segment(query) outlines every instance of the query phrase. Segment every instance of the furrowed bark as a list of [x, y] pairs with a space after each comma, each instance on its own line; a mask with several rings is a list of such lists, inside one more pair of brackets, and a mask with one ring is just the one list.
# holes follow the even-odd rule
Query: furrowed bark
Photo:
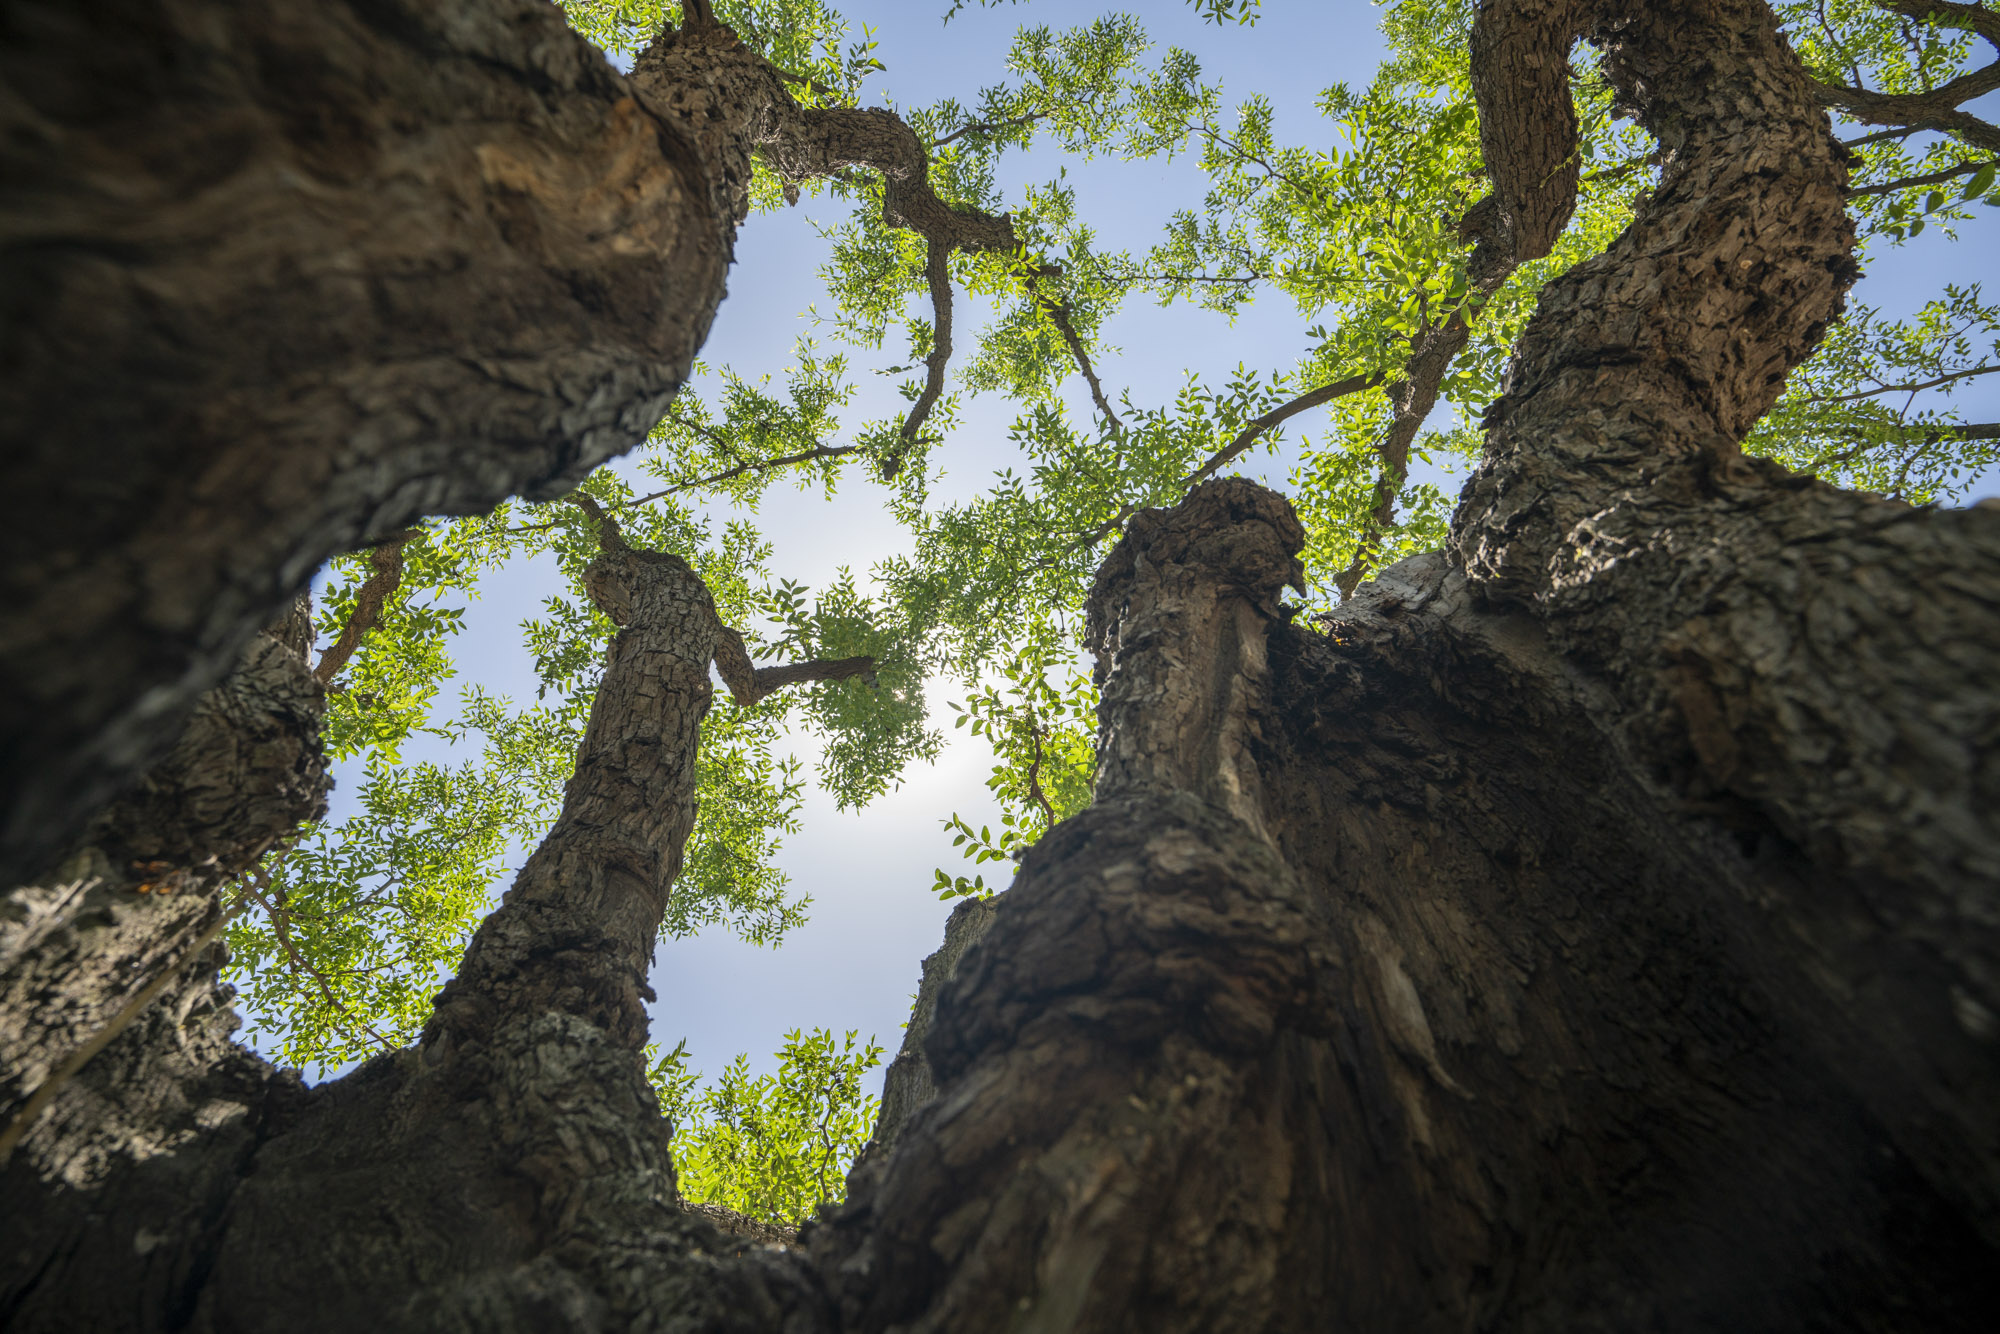
[[9, 8], [0, 139], [0, 311], [0, 478], [15, 501], [0, 554], [0, 882], [33, 875], [178, 734], [193, 704], [325, 559], [435, 513], [475, 513], [512, 494], [549, 498], [644, 437], [687, 372], [722, 292], [733, 228], [707, 205], [709, 168], [670, 115], [614, 72], [543, 0], [329, 3], [120, 0], [87, 6], [26, 0]]
[[1796, 886], [1770, 908], [1812, 942], [1819, 957], [1800, 976], [1798, 1005], [1844, 1015], [1826, 1041], [1892, 1056], [1897, 1072], [1870, 1099], [1895, 1141], [2000, 1239], [2000, 1135], [1984, 1111], [1998, 1093], [1985, 1015], [2000, 1013], [2000, 943], [1993, 906], [2000, 856], [1995, 844], [2000, 647], [2000, 530], [1989, 511], [1930, 513], [1813, 484], [1737, 454], [1735, 443], [1836, 315], [1853, 271], [1842, 152], [1807, 111], [1812, 94], [1791, 62], [1762, 56], [1777, 45], [1768, 20], [1739, 23], [1707, 58], [1667, 60], [1673, 37], [1635, 18], [1606, 48], [1612, 77], [1649, 90], [1638, 110], [1667, 148], [1660, 190], [1610, 252], [1551, 285], [1519, 351], [1513, 390], [1492, 409], [1487, 455], [1457, 519], [1454, 543], [1482, 597], [1536, 608], [1560, 650], [1599, 669], [1623, 712], [1618, 731], [1686, 797], [1754, 839], [1770, 839], [1847, 878], [1845, 915]]
[[[716, 1210], [687, 1210], [677, 1198], [667, 1128], [644, 1072], [646, 970], [695, 811], [696, 750], [717, 646], [741, 641], [719, 621], [705, 585], [678, 556], [633, 549], [588, 497], [603, 547], [583, 578], [592, 599], [621, 629], [611, 647], [561, 816], [472, 941], [418, 1043], [309, 1091], [238, 1049], [208, 1054], [210, 1082], [228, 1072], [242, 1089], [231, 1133], [212, 1144], [154, 1143], [114, 1119], [96, 1131], [100, 1181], [62, 1177], [75, 1127], [53, 1119], [26, 1139], [16, 1179], [57, 1204], [19, 1215], [23, 1235], [0, 1253], [0, 1311], [12, 1329], [68, 1329], [79, 1320], [132, 1329], [451, 1329], [636, 1328], [664, 1310], [696, 1330], [823, 1328], [823, 1305], [800, 1259], [761, 1245], [785, 1234]], [[759, 685], [854, 676], [854, 662], [753, 670]], [[113, 1082], [103, 1100], [119, 1117], [160, 1119], [142, 1093]], [[104, 1277], [96, 1251], [107, 1245], [142, 1262]], [[163, 1214], [160, 1181], [179, 1182], [189, 1201]], [[213, 987], [214, 963], [192, 969]], [[296, 661], [316, 703], [319, 685]], [[32, 1008], [11, 1011], [34, 1029]]]
[[[0, 1318], [32, 1324], [62, 1311], [54, 1324], [123, 1327], [131, 1308], [175, 1312], [202, 1240], [211, 1239], [227, 1197], [226, 1184], [246, 1160], [269, 1109], [302, 1095], [295, 1075], [274, 1070], [229, 1042], [238, 1021], [216, 976], [224, 948], [214, 940], [237, 894], [234, 884], [303, 820], [323, 815], [327, 781], [318, 735], [324, 693], [305, 663], [308, 622], [257, 638], [236, 671], [202, 699], [176, 747], [92, 829], [91, 840], [47, 885], [11, 889], [0, 906], [0, 1197]], [[85, 1277], [61, 1278], [82, 1255]]]
[[[1560, 92], [1558, 56], [1588, 31], [1622, 95], [1663, 141], [1663, 185], [1608, 254], [1550, 285], [1443, 555], [1399, 565], [1312, 637], [1270, 612], [1283, 519], [1235, 529], [1254, 501], [1211, 492], [1133, 529], [1093, 599], [1105, 718], [1099, 804], [1041, 842], [940, 1000], [926, 1049], [939, 1089], [814, 1245], [851, 1329], [1978, 1328], [1997, 1295], [1994, 1004], [2000, 858], [1992, 758], [2000, 731], [2000, 515], [1922, 512], [1840, 493], [1741, 459], [1734, 446], [1817, 339], [1852, 278], [1842, 156], [1764, 8], [1716, 0], [1599, 17], [1583, 7], [1484, 6], [1481, 25], [1548, 24], [1527, 67]], [[1491, 151], [1501, 243], [1557, 225], [1533, 156]], [[1559, 126], [1516, 81], [1508, 97], [1482, 96], [1488, 141]]]
[[[1092, 589], [1087, 623], [1102, 688], [1098, 800], [1041, 839], [979, 933], [968, 911], [925, 988], [903, 1091], [839, 1207], [784, 1252], [724, 1238], [674, 1204], [669, 1152], [639, 1056], [645, 959], [688, 821], [687, 754], [717, 650], [733, 689], [767, 685], [671, 559], [624, 550], [611, 524], [589, 587], [621, 629], [562, 821], [472, 946], [421, 1044], [307, 1093], [250, 1067], [222, 1133], [174, 1138], [138, 1088], [104, 1089], [152, 1118], [82, 1186], [47, 1175], [60, 1125], [37, 1127], [13, 1162], [46, 1197], [0, 1248], [0, 1309], [13, 1327], [840, 1330], [1984, 1330], [2000, 1297], [1996, 936], [2000, 899], [2000, 510], [1933, 513], [1841, 493], [1740, 457], [1735, 445], [1836, 313], [1851, 273], [1842, 156], [1765, 8], [1745, 0], [1684, 0], [1647, 9], [1495, 1], [1481, 8], [1478, 82], [1489, 138], [1560, 125], [1558, 55], [1588, 36], [1619, 93], [1661, 140], [1662, 184], [1612, 249], [1546, 289], [1444, 551], [1406, 561], [1356, 592], [1322, 635], [1289, 623], [1300, 528], [1283, 501], [1243, 481], [1205, 483], [1178, 509], [1138, 514]], [[1564, 143], [1489, 153], [1497, 188], [1481, 232], [1504, 259], [1555, 223], [1544, 188]]]

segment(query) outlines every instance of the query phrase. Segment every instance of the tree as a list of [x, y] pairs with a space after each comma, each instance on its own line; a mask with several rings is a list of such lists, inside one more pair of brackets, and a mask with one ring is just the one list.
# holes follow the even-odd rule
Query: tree
[[[13, 895], [7, 943], [8, 1160], [1, 1289], [16, 1325], [693, 1328], [1973, 1328], [1995, 1297], [1995, 922], [2000, 516], [1847, 492], [1741, 450], [1838, 317], [1855, 272], [1846, 149], [1827, 132], [1826, 104], [1984, 135], [1958, 103], [1987, 89], [1991, 66], [1904, 101], [1812, 78], [1755, 0], [1691, 0], [1651, 9], [1495, 2], [1472, 18], [1467, 68], [1490, 193], [1464, 213], [1461, 269], [1394, 308], [1405, 355], [1255, 412], [1153, 485], [1074, 493], [1114, 502], [1086, 607], [1100, 722], [1092, 803], [1033, 842], [1008, 893], [961, 909], [847, 1199], [789, 1250], [734, 1243], [675, 1203], [674, 1167], [643, 1057], [644, 964], [688, 836], [710, 659], [739, 697], [861, 664], [756, 669], [687, 561], [627, 543], [601, 499], [581, 499], [597, 549], [582, 584], [617, 625], [561, 816], [430, 1012], [420, 1040], [311, 1092], [224, 1042], [208, 948], [224, 876], [255, 875], [261, 826], [113, 813], [54, 885]], [[1559, 244], [1582, 180], [1568, 53], [1586, 38], [1604, 89], [1657, 143], [1659, 179], [1600, 253], [1541, 280], [1444, 546], [1391, 564], [1314, 622], [1279, 597], [1307, 583], [1308, 526], [1274, 493], [1213, 474], [1300, 401], [1384, 392], [1378, 496], [1400, 496], [1417, 420], [1512, 279]], [[888, 223], [918, 233], [935, 316], [911, 418], [873, 449], [883, 471], [913, 472], [949, 350], [944, 252], [1000, 256], [1083, 375], [1089, 355], [1060, 277], [1000, 244], [1000, 219], [944, 206], [889, 116], [792, 103], [780, 76], [696, 6], [634, 66], [635, 87], [697, 146], [710, 221], [724, 236], [754, 184], [749, 145], [785, 176], [861, 161], [882, 172]], [[316, 694], [286, 630], [258, 645], [142, 795], [177, 812], [208, 791], [187, 748], [258, 756], [288, 778], [277, 824], [312, 814]], [[1098, 394], [1113, 459], [1174, 459], [1172, 418], [1131, 430]], [[2000, 21], [1977, 5], [1898, 0], [1888, 10], [2000, 45]], [[1075, 520], [1015, 491], [976, 515], [990, 537]], [[1365, 570], [1391, 530], [1364, 524], [1348, 543]], [[168, 921], [167, 877], [201, 909]], [[141, 684], [91, 724], [111, 731]]]

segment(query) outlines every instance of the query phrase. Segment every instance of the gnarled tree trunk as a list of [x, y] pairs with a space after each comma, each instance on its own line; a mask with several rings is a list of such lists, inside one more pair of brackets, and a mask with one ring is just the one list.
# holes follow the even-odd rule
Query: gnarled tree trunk
[[[1089, 613], [1102, 693], [1098, 799], [1034, 848], [1010, 891], [957, 926], [903, 1060], [906, 1093], [840, 1206], [788, 1250], [728, 1241], [674, 1203], [669, 1150], [637, 1058], [645, 958], [686, 828], [684, 762], [723, 637], [682, 570], [611, 545], [595, 584], [622, 630], [561, 821], [474, 945], [420, 1044], [315, 1090], [247, 1079], [230, 1135], [112, 1143], [89, 1181], [63, 1176], [82, 1124], [36, 1121], [8, 1164], [7, 1199], [30, 1201], [0, 1256], [0, 1307], [20, 1329], [54, 1329], [138, 1308], [127, 1328], [953, 1330], [1975, 1329], [2000, 1300], [2000, 611], [2000, 513], [1936, 513], [1838, 492], [1741, 458], [1735, 444], [1833, 317], [1852, 274], [1842, 155], [1762, 3], [1707, 0], [1643, 7], [1490, 2], [1474, 43], [1495, 201], [1478, 216], [1500, 259], [1530, 257], [1561, 224], [1567, 146], [1518, 142], [1562, 125], [1563, 53], [1581, 36], [1662, 146], [1662, 183], [1612, 249], [1548, 287], [1444, 551], [1408, 560], [1362, 590], [1323, 633], [1292, 624], [1281, 602], [1301, 533], [1283, 500], [1243, 482], [1208, 483], [1175, 511], [1140, 513], [1100, 574]], [[136, 1125], [162, 1118], [115, 1073], [101, 1093]]]
[[511, 494], [552, 497], [645, 436], [690, 368], [721, 295], [736, 219], [715, 213], [700, 144], [666, 111], [615, 73], [546, 0], [100, 0], [9, 0], [0, 17], [0, 488], [10, 499], [0, 565], [0, 882], [35, 873], [178, 734], [190, 707], [327, 558], [430, 514], [480, 512]]

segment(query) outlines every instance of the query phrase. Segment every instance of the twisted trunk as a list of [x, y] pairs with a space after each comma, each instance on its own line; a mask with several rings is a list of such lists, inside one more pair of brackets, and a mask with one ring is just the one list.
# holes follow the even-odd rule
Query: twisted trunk
[[[1933, 513], [1837, 492], [1740, 458], [1734, 445], [1837, 312], [1851, 274], [1842, 156], [1765, 7], [1750, 0], [1690, 0], [1646, 8], [1494, 1], [1479, 11], [1480, 91], [1496, 198], [1475, 217], [1497, 263], [1543, 243], [1564, 213], [1566, 144], [1514, 142], [1565, 125], [1560, 51], [1588, 36], [1620, 94], [1662, 141], [1662, 185], [1609, 252], [1549, 285], [1443, 551], [1399, 564], [1345, 605], [1326, 635], [1293, 625], [1281, 600], [1301, 534], [1283, 501], [1244, 482], [1209, 482], [1176, 511], [1139, 514], [1097, 580], [1088, 618], [1102, 693], [1098, 800], [1035, 847], [1008, 893], [962, 919], [927, 982], [895, 1109], [841, 1206], [785, 1251], [725, 1238], [675, 1203], [668, 1147], [638, 1059], [645, 959], [687, 824], [685, 761], [718, 647], [746, 689], [758, 689], [678, 565], [608, 543], [592, 592], [623, 625], [562, 820], [471, 948], [421, 1044], [308, 1093], [232, 1055], [203, 1068], [247, 1071], [227, 1132], [108, 1143], [89, 1181], [64, 1176], [81, 1124], [39, 1121], [9, 1164], [8, 1198], [33, 1200], [0, 1249], [0, 1306], [15, 1327], [237, 1328], [935, 1330], [1976, 1329], [2000, 1300], [2000, 950], [2000, 512]], [[101, 1093], [135, 1126], [167, 1123], [115, 1070]]]
[[0, 47], [0, 236], [0, 487], [11, 499], [0, 562], [0, 883], [40, 873], [98, 809], [177, 737], [194, 702], [328, 557], [393, 532], [423, 514], [479, 512], [512, 493], [547, 499], [645, 437], [687, 372], [721, 295], [734, 225], [709, 209], [706, 164], [672, 117], [619, 77], [546, 0], [274, 0], [221, 4], [208, 0], [13, 0]]

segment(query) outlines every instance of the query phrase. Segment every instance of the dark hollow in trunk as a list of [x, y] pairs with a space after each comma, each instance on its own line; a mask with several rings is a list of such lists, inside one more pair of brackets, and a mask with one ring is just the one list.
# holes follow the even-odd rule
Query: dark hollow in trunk
[[[1102, 686], [1097, 799], [1035, 846], [1006, 894], [960, 916], [926, 983], [878, 1142], [852, 1175], [850, 1197], [786, 1248], [720, 1232], [676, 1200], [669, 1142], [640, 1067], [646, 959], [689, 823], [687, 765], [718, 652], [733, 686], [760, 687], [686, 568], [608, 538], [589, 585], [621, 627], [560, 822], [475, 941], [420, 1043], [310, 1091], [218, 1041], [184, 1042], [165, 1076], [139, 1064], [177, 1041], [165, 1006], [105, 1051], [19, 1140], [0, 1180], [0, 1312], [11, 1328], [508, 1330], [1081, 1331], [1984, 1329], [2000, 1296], [2000, 512], [1935, 513], [1836, 491], [1742, 459], [1735, 444], [1837, 313], [1853, 272], [1842, 154], [1767, 9], [1752, 0], [1693, 0], [1642, 8], [1490, 0], [1473, 43], [1495, 197], [1476, 214], [1492, 264], [1529, 256], [1568, 212], [1567, 145], [1515, 142], [1563, 130], [1561, 53], [1582, 36], [1662, 147], [1662, 184], [1611, 250], [1548, 286], [1443, 551], [1407, 560], [1361, 590], [1321, 634], [1290, 621], [1300, 527], [1283, 500], [1243, 481], [1206, 483], [1177, 509], [1136, 514], [1092, 589], [1088, 631]], [[53, 1063], [118, 1000], [87, 978], [69, 1012], [9, 996], [5, 1057]], [[62, 947], [29, 942], [5, 956], [10, 975], [57, 977]], [[159, 951], [118, 961], [128, 989], [182, 957]]]

